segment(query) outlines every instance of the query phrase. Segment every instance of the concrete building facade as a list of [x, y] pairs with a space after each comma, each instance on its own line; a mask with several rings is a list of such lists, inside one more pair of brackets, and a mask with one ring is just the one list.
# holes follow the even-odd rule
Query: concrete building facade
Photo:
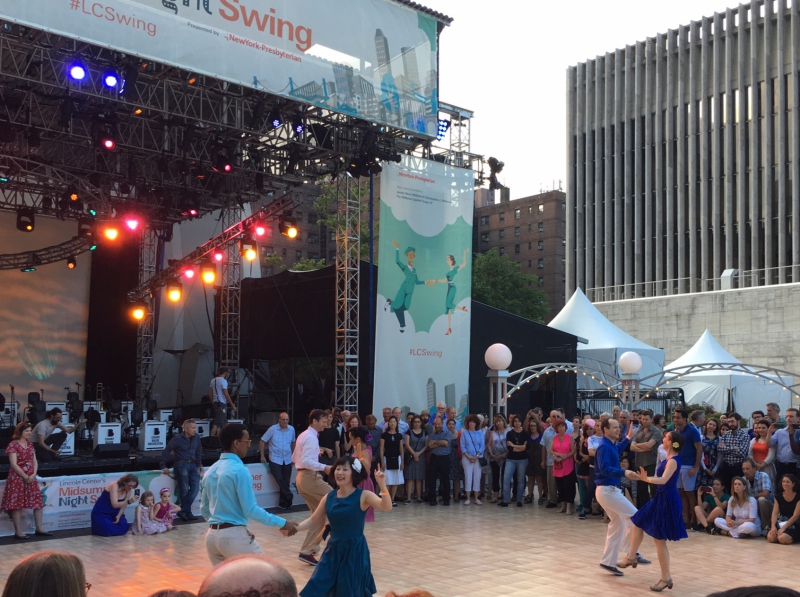
[[800, 282], [800, 27], [800, 11], [786, 0], [754, 0], [567, 69], [568, 124], [567, 243], [566, 294], [580, 286], [593, 302], [719, 290], [724, 270], [739, 270], [733, 288], [755, 287]]
[[545, 322], [553, 318], [565, 304], [564, 296], [567, 212], [566, 195], [561, 191], [551, 191], [511, 201], [509, 189], [502, 189], [499, 203], [485, 204], [485, 197], [477, 196], [473, 224], [473, 249], [475, 253], [482, 253], [496, 247], [500, 252], [521, 265], [522, 273], [538, 275], [540, 289], [547, 293], [550, 311], [545, 318]]

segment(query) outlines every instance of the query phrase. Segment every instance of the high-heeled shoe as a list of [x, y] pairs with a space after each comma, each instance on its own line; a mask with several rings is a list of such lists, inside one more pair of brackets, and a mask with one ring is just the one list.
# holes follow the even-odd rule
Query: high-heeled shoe
[[635, 568], [638, 566], [638, 562], [637, 558], [631, 558], [627, 557], [622, 561], [617, 563], [617, 568], [624, 568], [631, 567]]
[[651, 591], [658, 592], [662, 592], [666, 588], [673, 589], [673, 582], [671, 578], [666, 580], [660, 580], [657, 584], [650, 587]]
[[451, 328], [448, 328], [448, 329], [445, 335], [450, 335], [452, 332]]

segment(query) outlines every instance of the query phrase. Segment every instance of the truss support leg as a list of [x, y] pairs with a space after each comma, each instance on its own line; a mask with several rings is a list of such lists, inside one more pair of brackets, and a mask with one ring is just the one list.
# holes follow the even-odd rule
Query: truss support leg
[[343, 176], [336, 182], [337, 196], [336, 262], [336, 306], [337, 322], [335, 346], [336, 362], [335, 378], [336, 382], [335, 404], [344, 410], [358, 413], [359, 345], [359, 295], [361, 190], [360, 183], [348, 176]]
[[[233, 400], [237, 402], [238, 394], [238, 389], [241, 382], [239, 367], [240, 333], [241, 269], [241, 258], [239, 254], [238, 243], [233, 243], [226, 248], [226, 257], [221, 266], [221, 270], [219, 329], [219, 367], [227, 367], [229, 374], [229, 392]], [[222, 229], [227, 230], [242, 220], [244, 216], [243, 209], [235, 204], [222, 209], [221, 218]]]
[[[137, 331], [136, 378], [135, 398], [143, 405], [151, 389], [153, 373], [152, 369], [155, 337], [154, 320], [154, 314], [155, 296], [151, 296], [145, 298], [146, 311], [145, 316], [139, 323]], [[156, 232], [148, 226], [143, 231], [140, 243], [139, 266], [139, 284], [144, 282], [156, 274], [157, 262], [158, 240]]]

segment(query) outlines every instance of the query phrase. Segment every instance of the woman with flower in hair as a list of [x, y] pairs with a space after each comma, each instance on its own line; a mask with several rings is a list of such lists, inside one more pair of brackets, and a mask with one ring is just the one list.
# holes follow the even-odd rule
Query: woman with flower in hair
[[379, 466], [374, 475], [380, 489], [380, 497], [372, 492], [363, 490], [358, 487], [369, 475], [369, 468], [360, 460], [349, 455], [338, 460], [333, 467], [333, 475], [338, 488], [323, 497], [313, 515], [298, 525], [298, 530], [304, 530], [323, 523], [327, 517], [330, 538], [317, 566], [307, 584], [300, 593], [301, 597], [369, 597], [377, 591], [371, 571], [370, 555], [364, 532], [366, 512], [371, 508], [384, 511], [393, 510], [384, 474]]

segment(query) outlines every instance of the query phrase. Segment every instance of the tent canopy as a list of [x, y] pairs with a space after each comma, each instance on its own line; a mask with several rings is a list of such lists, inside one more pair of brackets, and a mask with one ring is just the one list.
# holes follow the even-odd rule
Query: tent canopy
[[[609, 321], [587, 298], [579, 287], [565, 306], [551, 322], [549, 326], [588, 340], [588, 344], [578, 344], [577, 353], [579, 363], [601, 370], [619, 378], [618, 362], [619, 356], [628, 351], [636, 352], [641, 356], [643, 363], [639, 376], [642, 378], [662, 370], [664, 361], [664, 351], [650, 346], [634, 338]], [[584, 378], [578, 380], [580, 389], [595, 389], [599, 384], [592, 385], [591, 380]], [[585, 388], [580, 385], [586, 383]]]

